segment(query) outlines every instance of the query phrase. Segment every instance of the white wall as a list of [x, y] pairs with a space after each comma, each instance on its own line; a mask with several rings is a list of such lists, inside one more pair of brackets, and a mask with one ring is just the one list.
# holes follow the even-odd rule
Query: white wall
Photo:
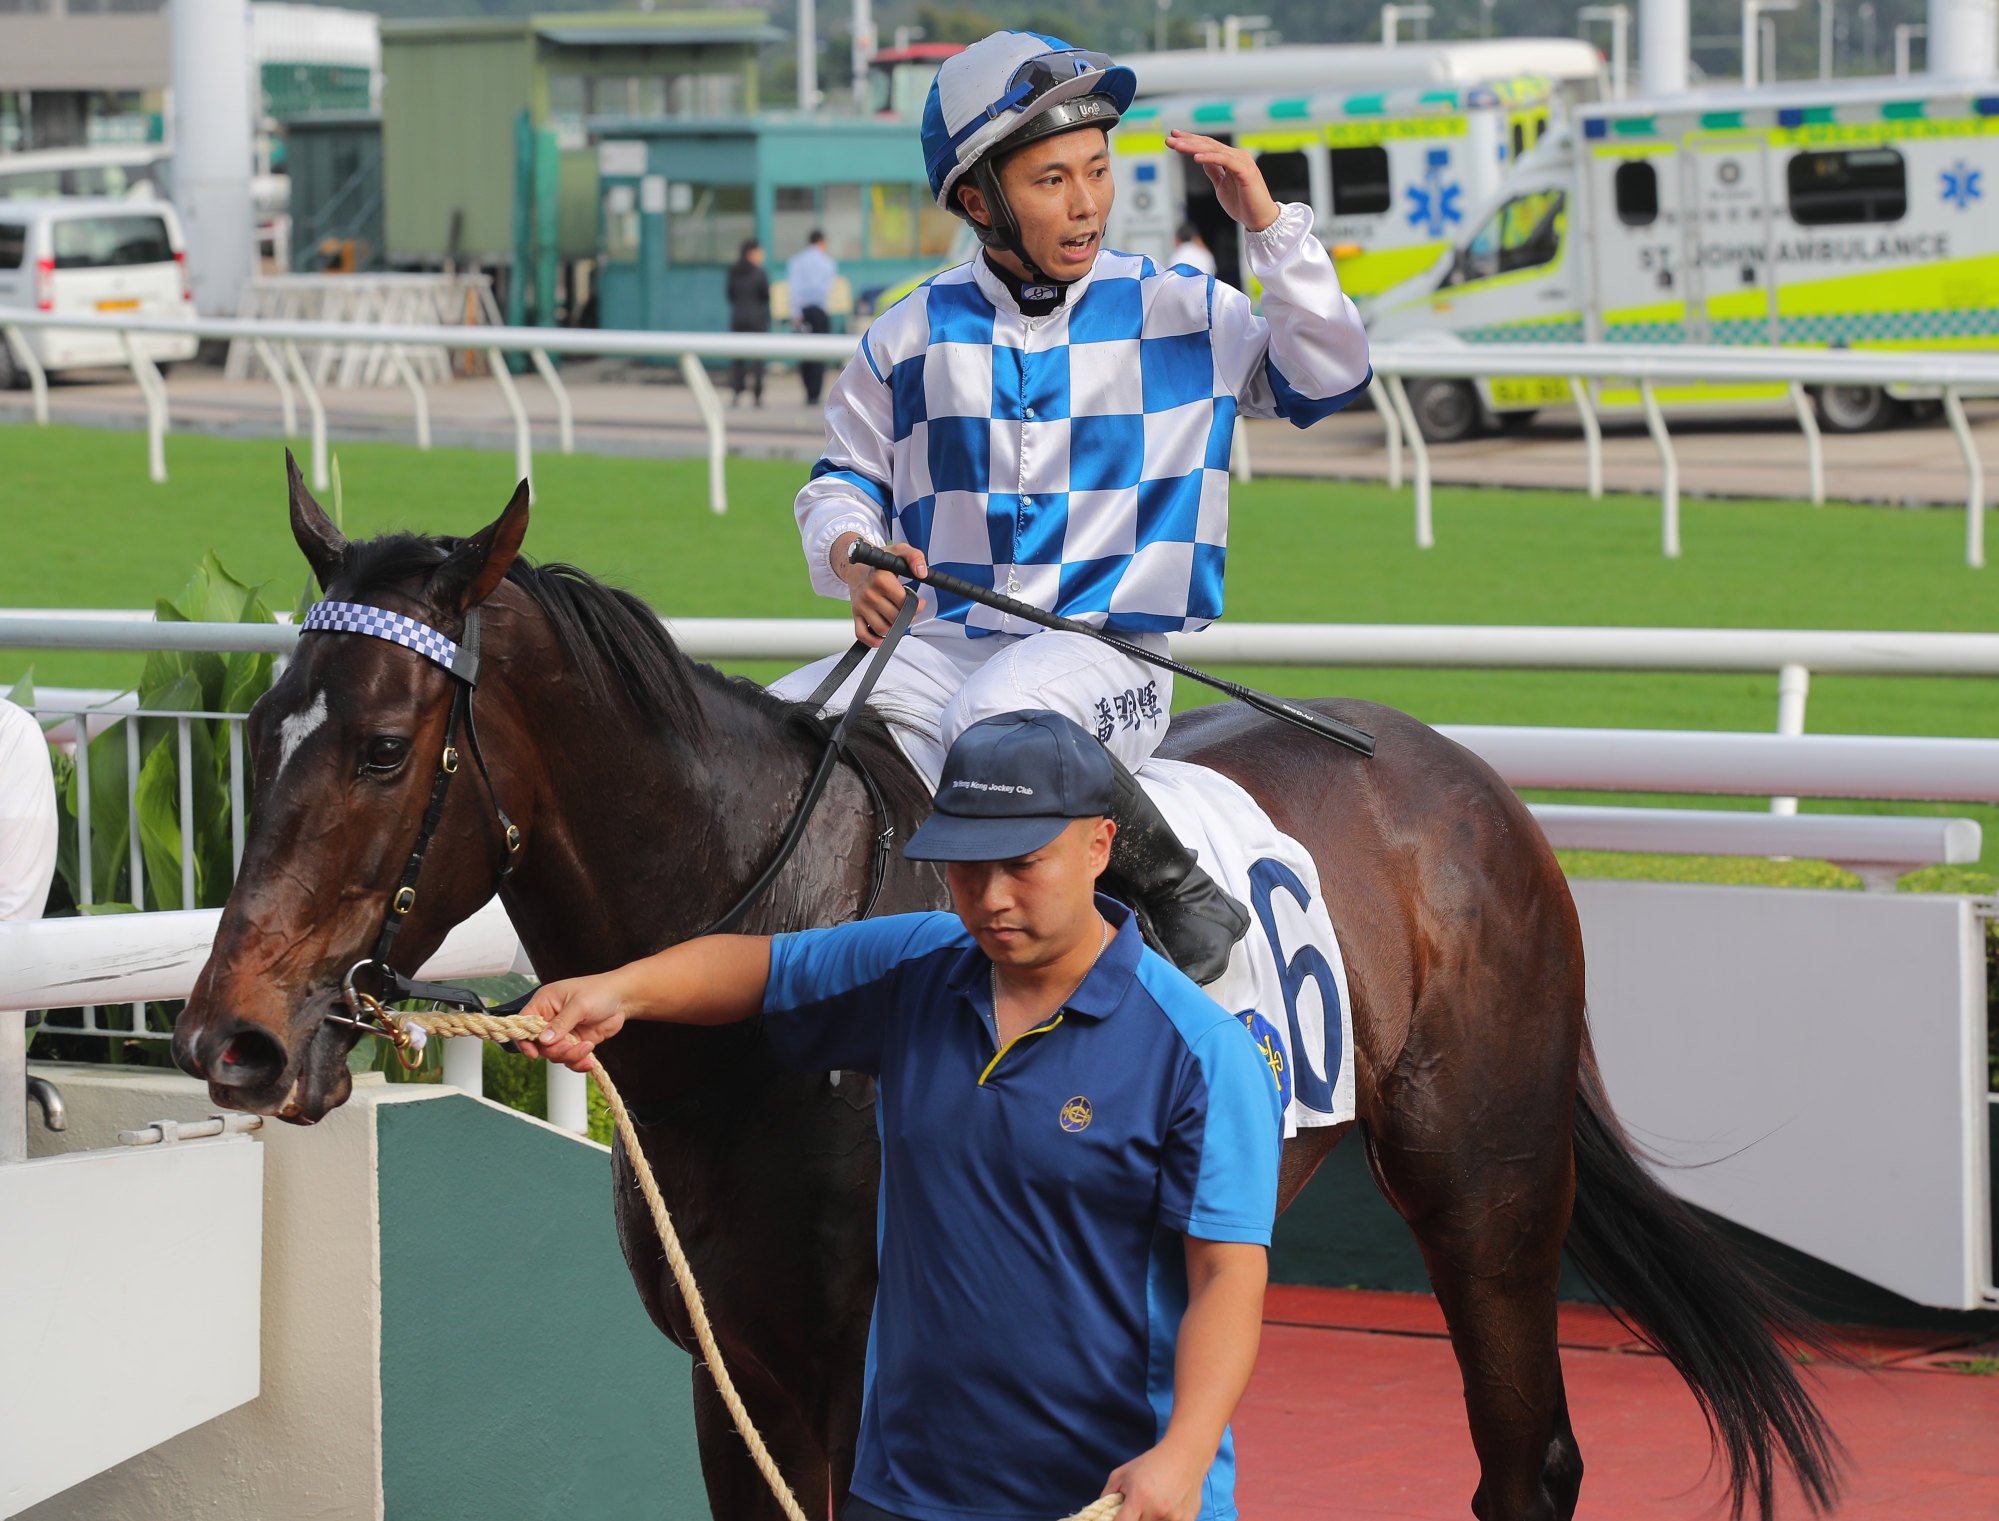
[[1690, 1201], [1924, 1305], [1974, 1309], [1991, 1277], [1982, 924], [1971, 899], [1937, 894], [1892, 894], [1611, 881], [1573, 881], [1586, 944], [1591, 1029], [1613, 1104], [1633, 1138], [1665, 1161], [1661, 1181]]
[[[263, 1381], [261, 1396], [22, 1513], [32, 1521], [91, 1521], [199, 1517], [207, 1521], [369, 1521], [382, 1516], [380, 1412], [376, 1106], [426, 1091], [391, 1087], [373, 1075], [357, 1078], [353, 1099], [310, 1130], [269, 1123], [255, 1135], [264, 1164]], [[36, 1129], [30, 1145], [77, 1147], [111, 1145], [116, 1131], [163, 1118], [195, 1120], [214, 1112], [203, 1085], [174, 1072], [44, 1065], [35, 1069], [58, 1083], [69, 1111], [69, 1131], [57, 1136]], [[205, 1253], [134, 1259], [130, 1266], [158, 1313], [169, 1314], [182, 1287], [214, 1270]]]

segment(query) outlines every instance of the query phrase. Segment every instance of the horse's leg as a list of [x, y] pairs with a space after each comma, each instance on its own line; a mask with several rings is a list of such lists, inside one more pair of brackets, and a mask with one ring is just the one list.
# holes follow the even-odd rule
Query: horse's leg
[[[752, 1458], [704, 1363], [696, 1362], [693, 1371], [693, 1401], [702, 1472], [712, 1516], [721, 1521], [783, 1521], [784, 1512]], [[816, 1439], [790, 1402], [780, 1395], [772, 1396], [738, 1378], [737, 1390], [769, 1452], [807, 1517], [828, 1517], [831, 1501], [829, 1465]]]
[[1478, 1146], [1474, 1117], [1412, 1114], [1406, 1104], [1388, 1117], [1382, 1131], [1365, 1130], [1369, 1161], [1384, 1192], [1413, 1228], [1450, 1331], [1461, 1373], [1470, 1431], [1482, 1470], [1471, 1511], [1482, 1521], [1566, 1521], [1574, 1512], [1582, 1474], [1582, 1459], [1569, 1422], [1557, 1345], [1556, 1304], [1562, 1242], [1574, 1193], [1565, 1104], [1559, 1130], [1542, 1124], [1530, 1146], [1515, 1135], [1512, 1155], [1503, 1159], [1485, 1150], [1475, 1162], [1467, 1151]]

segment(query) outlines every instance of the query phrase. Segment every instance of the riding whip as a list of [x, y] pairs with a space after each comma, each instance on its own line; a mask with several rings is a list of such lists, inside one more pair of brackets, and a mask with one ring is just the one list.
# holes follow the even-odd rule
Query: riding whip
[[904, 558], [857, 538], [849, 547], [850, 559], [938, 589], [1049, 629], [1081, 634], [1104, 643], [1128, 656], [1219, 690], [1261, 711], [1370, 757], [1376, 752], [1376, 738], [1362, 729], [1277, 697], [1213, 675], [1077, 621], [1045, 611], [1016, 599], [937, 570], [918, 577]]

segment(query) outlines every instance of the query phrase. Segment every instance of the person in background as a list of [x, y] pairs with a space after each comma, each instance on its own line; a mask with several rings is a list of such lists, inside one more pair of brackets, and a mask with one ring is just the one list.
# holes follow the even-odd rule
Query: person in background
[[[768, 333], [771, 321], [769, 279], [764, 267], [765, 255], [760, 243], [752, 237], [741, 245], [738, 258], [727, 273], [727, 295], [730, 311], [730, 331]], [[732, 405], [738, 404], [747, 383], [753, 392], [755, 406], [762, 406], [764, 370], [763, 360], [739, 359], [731, 362]]]
[[0, 921], [41, 919], [55, 871], [58, 841], [57, 805], [49, 747], [36, 720], [22, 708], [0, 697]]
[[1176, 233], [1176, 244], [1167, 260], [1168, 268], [1184, 266], [1211, 277], [1217, 273], [1217, 265], [1213, 255], [1196, 227], [1190, 222], [1183, 222]]
[[[821, 334], [830, 332], [829, 304], [834, 283], [838, 276], [838, 265], [828, 250], [825, 232], [815, 228], [809, 234], [806, 246], [788, 260], [787, 271], [794, 331]], [[819, 403], [826, 367], [822, 362], [805, 361], [800, 364], [799, 370], [808, 406]]]

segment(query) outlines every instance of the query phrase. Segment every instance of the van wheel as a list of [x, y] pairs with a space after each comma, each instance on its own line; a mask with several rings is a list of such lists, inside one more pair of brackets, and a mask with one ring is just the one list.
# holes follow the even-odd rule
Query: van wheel
[[28, 372], [15, 358], [10, 344], [0, 337], [0, 389], [8, 391], [26, 389], [30, 383]]
[[1415, 382], [1407, 387], [1410, 406], [1425, 442], [1448, 443], [1462, 441], [1476, 436], [1483, 427], [1482, 409], [1475, 389], [1469, 381], [1433, 379]]
[[1833, 433], [1860, 433], [1886, 427], [1901, 415], [1902, 406], [1881, 388], [1864, 386], [1826, 386], [1813, 391], [1814, 408], [1821, 427]]

